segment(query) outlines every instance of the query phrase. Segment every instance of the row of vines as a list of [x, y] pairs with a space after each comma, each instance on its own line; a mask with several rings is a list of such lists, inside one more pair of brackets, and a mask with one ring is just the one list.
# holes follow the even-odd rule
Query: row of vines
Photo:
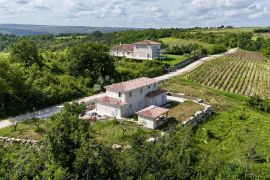
[[270, 98], [270, 61], [260, 54], [255, 52], [240, 50], [235, 53], [216, 59], [205, 64], [200, 67], [187, 75], [188, 79], [195, 81], [204, 85], [230, 92], [244, 95], [248, 96], [252, 96], [257, 95], [263, 98]]

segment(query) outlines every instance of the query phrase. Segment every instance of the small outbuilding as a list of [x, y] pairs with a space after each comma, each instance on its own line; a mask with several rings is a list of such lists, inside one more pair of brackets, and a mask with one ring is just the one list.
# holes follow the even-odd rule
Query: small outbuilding
[[160, 126], [167, 122], [168, 115], [169, 109], [163, 108], [152, 105], [142, 110], [137, 112], [136, 114], [138, 115], [138, 122], [139, 124], [151, 129], [155, 129]]

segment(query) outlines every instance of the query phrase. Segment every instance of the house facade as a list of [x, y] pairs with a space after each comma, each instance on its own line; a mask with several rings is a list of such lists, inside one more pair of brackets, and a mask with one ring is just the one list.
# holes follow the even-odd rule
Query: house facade
[[101, 115], [104, 115], [119, 118], [127, 117], [132, 115], [148, 107], [152, 106], [158, 107], [163, 105], [167, 103], [167, 98], [166, 91], [159, 88], [158, 85], [158, 81], [150, 78], [143, 77], [137, 79], [110, 85], [105, 87], [106, 91], [105, 96], [100, 98], [96, 99], [96, 112]]
[[160, 53], [161, 45], [160, 43], [148, 40], [144, 40], [146, 41], [141, 41], [131, 44], [123, 44], [116, 46], [111, 49], [110, 53], [112, 56], [123, 57], [134, 59], [151, 60], [160, 58]]

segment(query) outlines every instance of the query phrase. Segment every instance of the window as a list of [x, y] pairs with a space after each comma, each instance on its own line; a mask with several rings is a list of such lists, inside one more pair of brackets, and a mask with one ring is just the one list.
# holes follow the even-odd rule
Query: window
[[132, 92], [129, 92], [129, 97], [132, 97]]
[[143, 89], [140, 89], [140, 93], [142, 94], [143, 93]]
[[122, 93], [120, 92], [119, 91], [118, 97], [122, 97]]
[[148, 86], [148, 89], [150, 89], [150, 86]]

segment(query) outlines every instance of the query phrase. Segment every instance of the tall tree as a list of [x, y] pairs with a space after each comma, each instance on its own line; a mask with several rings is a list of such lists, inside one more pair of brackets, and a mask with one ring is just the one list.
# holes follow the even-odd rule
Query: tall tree
[[90, 77], [93, 79], [98, 79], [99, 76], [103, 77], [107, 75], [113, 75], [115, 67], [114, 66], [113, 60], [108, 53], [109, 51], [108, 47], [103, 44], [95, 42], [96, 43], [87, 43], [76, 46], [68, 49], [67, 54], [67, 59], [69, 63], [69, 65], [68, 70], [71, 75], [78, 76]]
[[19, 42], [16, 43], [11, 45], [10, 50], [11, 60], [14, 62], [18, 62], [23, 64], [28, 67], [35, 63], [39, 65], [41, 65], [41, 59], [40, 59], [37, 46], [35, 42], [28, 38], [23, 38], [17, 41]]

